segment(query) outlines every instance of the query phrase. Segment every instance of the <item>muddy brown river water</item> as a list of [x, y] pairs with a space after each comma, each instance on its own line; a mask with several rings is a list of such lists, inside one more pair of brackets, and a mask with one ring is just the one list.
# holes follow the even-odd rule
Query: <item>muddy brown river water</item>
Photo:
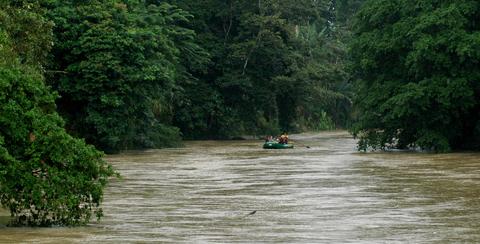
[[390, 152], [360, 153], [355, 151], [355, 141], [345, 132], [326, 132], [318, 134], [292, 135], [291, 139], [296, 142], [296, 148], [291, 150], [262, 150], [262, 141], [205, 141], [187, 142], [185, 148], [160, 150], [136, 151], [108, 157], [108, 159], [122, 175], [123, 179], [112, 181], [106, 190], [103, 205], [105, 216], [102, 220], [80, 228], [12, 228], [0, 227], [0, 243], [286, 243], [480, 243], [480, 153], [433, 154], [406, 152]]

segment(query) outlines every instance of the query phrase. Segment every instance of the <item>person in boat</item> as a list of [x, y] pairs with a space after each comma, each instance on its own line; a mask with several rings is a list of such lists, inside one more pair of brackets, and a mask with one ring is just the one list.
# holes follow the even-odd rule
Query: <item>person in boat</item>
[[270, 135], [269, 135], [265, 137], [265, 142], [269, 142], [273, 141], [273, 137]]
[[280, 137], [279, 143], [284, 144], [288, 144], [288, 136], [287, 132], [283, 132], [281, 136]]

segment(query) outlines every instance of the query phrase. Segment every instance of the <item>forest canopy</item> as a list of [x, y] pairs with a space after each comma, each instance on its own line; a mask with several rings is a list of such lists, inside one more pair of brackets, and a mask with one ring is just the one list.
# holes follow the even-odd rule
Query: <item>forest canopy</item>
[[[49, 57], [46, 74], [47, 82], [62, 96], [57, 101], [59, 111], [65, 119], [70, 132], [109, 152], [127, 149], [174, 146], [179, 144], [181, 137], [191, 139], [226, 139], [243, 135], [277, 134], [282, 130], [297, 131], [343, 127], [347, 126], [351, 106], [350, 91], [344, 60], [346, 46], [342, 39], [344, 29], [335, 27], [335, 1], [304, 0], [300, 3], [292, 0], [263, 0], [256, 2], [244, 0], [218, 1], [132, 1], [51, 1], [46, 5], [48, 18], [53, 22], [54, 45]], [[348, 9], [348, 4], [341, 7]]]
[[461, 149], [480, 149], [480, 2], [476, 0], [441, 1], [409, 0], [372, 0], [366, 2], [356, 18], [351, 47], [351, 53], [354, 75], [356, 79], [355, 102], [358, 112], [358, 121], [353, 128], [354, 134], [360, 137], [359, 147], [364, 150], [371, 148], [418, 148], [443, 152]]

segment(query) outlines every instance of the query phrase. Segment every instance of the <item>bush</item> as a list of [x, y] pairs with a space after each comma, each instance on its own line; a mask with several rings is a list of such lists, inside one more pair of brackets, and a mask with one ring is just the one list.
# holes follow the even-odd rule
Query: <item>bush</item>
[[66, 133], [63, 128], [64, 122], [55, 111], [54, 99], [57, 97], [45, 87], [41, 76], [36, 72], [23, 67], [10, 67], [0, 66], [0, 204], [11, 212], [13, 225], [45, 226], [56, 225], [80, 225], [88, 222], [94, 213], [99, 219], [102, 215], [101, 203], [103, 190], [109, 176], [114, 175], [114, 171], [102, 158], [103, 154], [82, 140], [76, 139]]

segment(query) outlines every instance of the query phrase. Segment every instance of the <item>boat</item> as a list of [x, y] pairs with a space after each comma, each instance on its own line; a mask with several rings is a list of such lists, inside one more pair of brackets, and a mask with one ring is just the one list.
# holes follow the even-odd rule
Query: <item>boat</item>
[[290, 149], [294, 148], [294, 145], [292, 144], [282, 144], [278, 142], [274, 141], [267, 141], [269, 142], [265, 142], [263, 146], [264, 149]]

